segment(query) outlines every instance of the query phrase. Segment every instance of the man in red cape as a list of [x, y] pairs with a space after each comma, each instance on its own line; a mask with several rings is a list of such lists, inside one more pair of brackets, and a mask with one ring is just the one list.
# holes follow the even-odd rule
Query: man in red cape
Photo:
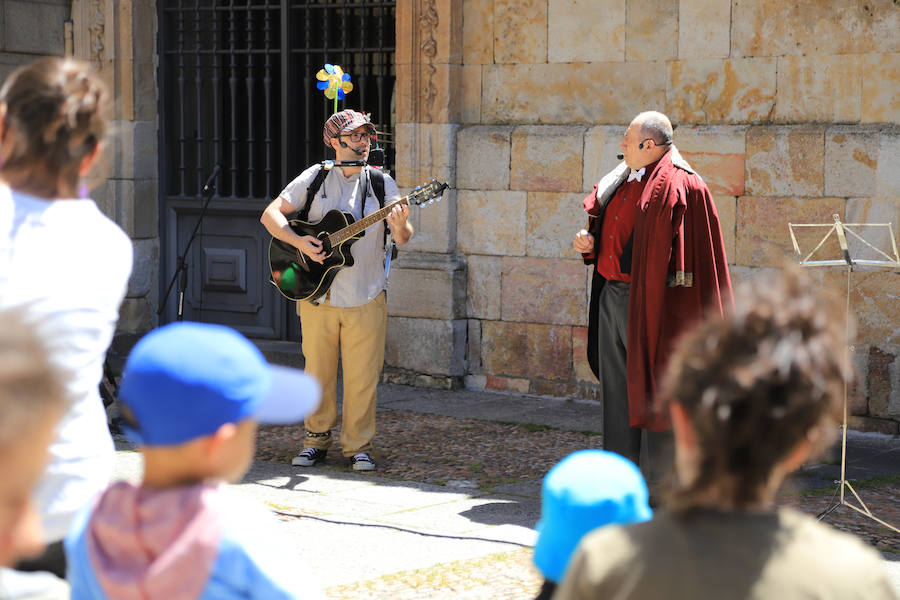
[[729, 272], [716, 207], [705, 183], [684, 160], [673, 143], [673, 129], [667, 116], [657, 112], [644, 112], [631, 121], [621, 144], [623, 162], [601, 180], [583, 203], [589, 218], [588, 228], [577, 232], [573, 245], [588, 264], [594, 265], [587, 350], [589, 363], [602, 386], [604, 405], [604, 448], [619, 453], [640, 465], [643, 451], [642, 470], [652, 486], [660, 481], [671, 466], [671, 442], [668, 412], [659, 409], [655, 391], [676, 337], [697, 321], [706, 309], [722, 312], [733, 302]]

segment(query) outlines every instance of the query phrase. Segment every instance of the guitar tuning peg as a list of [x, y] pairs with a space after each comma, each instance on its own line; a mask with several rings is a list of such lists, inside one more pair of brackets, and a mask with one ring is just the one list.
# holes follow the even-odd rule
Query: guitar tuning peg
[[432, 204], [434, 203], [434, 199], [430, 199], [428, 202], [428, 204]]
[[416, 186], [415, 190], [418, 191], [421, 189], [421, 186]]

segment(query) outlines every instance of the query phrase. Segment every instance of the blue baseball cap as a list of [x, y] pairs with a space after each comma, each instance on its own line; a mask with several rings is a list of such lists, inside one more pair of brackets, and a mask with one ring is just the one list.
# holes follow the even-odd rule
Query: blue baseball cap
[[235, 330], [221, 325], [190, 322], [178, 322], [156, 329], [141, 339], [129, 355], [118, 398], [132, 413], [136, 422], [136, 430], [128, 432], [137, 444], [145, 446], [177, 445], [215, 432], [224, 424], [252, 418], [264, 424], [282, 424], [300, 421], [317, 408], [321, 397], [319, 382], [299, 370], [269, 365], [257, 347]]
[[537, 526], [538, 536], [534, 552], [534, 563], [546, 578], [557, 583], [561, 581], [573, 553], [582, 537], [593, 529], [610, 524], [625, 524], [646, 521], [653, 517], [648, 502], [648, 489], [640, 471], [632, 462], [617, 454], [602, 450], [582, 450], [569, 455], [552, 468], [544, 478], [542, 488], [542, 514]]

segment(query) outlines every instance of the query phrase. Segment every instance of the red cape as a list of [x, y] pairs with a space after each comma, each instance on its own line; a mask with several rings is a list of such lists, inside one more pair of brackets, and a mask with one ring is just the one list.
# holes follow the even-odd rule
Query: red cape
[[676, 338], [690, 326], [700, 320], [705, 310], [723, 312], [733, 305], [732, 288], [717, 211], [709, 189], [699, 176], [673, 164], [673, 154], [680, 159], [674, 149], [664, 155], [652, 173], [642, 195], [634, 231], [632, 274], [628, 313], [627, 376], [630, 426], [665, 432], [671, 428], [668, 413], [655, 404], [657, 387]]

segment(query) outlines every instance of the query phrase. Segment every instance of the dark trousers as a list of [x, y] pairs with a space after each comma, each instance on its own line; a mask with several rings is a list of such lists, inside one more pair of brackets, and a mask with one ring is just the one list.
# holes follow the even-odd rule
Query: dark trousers
[[67, 566], [66, 557], [62, 540], [48, 545], [41, 555], [33, 558], [20, 561], [14, 566], [15, 570], [32, 572], [35, 571], [48, 571], [65, 580]]
[[557, 588], [557, 583], [545, 578], [543, 582], [542, 586], [534, 600], [551, 600], [551, 599]]
[[638, 465], [652, 493], [657, 491], [671, 471], [673, 460], [673, 443], [671, 431], [661, 433], [630, 426], [626, 374], [627, 320], [630, 284], [616, 281], [606, 281], [600, 293], [597, 319], [598, 325], [599, 377], [603, 396], [603, 429], [604, 449], [618, 453]]

